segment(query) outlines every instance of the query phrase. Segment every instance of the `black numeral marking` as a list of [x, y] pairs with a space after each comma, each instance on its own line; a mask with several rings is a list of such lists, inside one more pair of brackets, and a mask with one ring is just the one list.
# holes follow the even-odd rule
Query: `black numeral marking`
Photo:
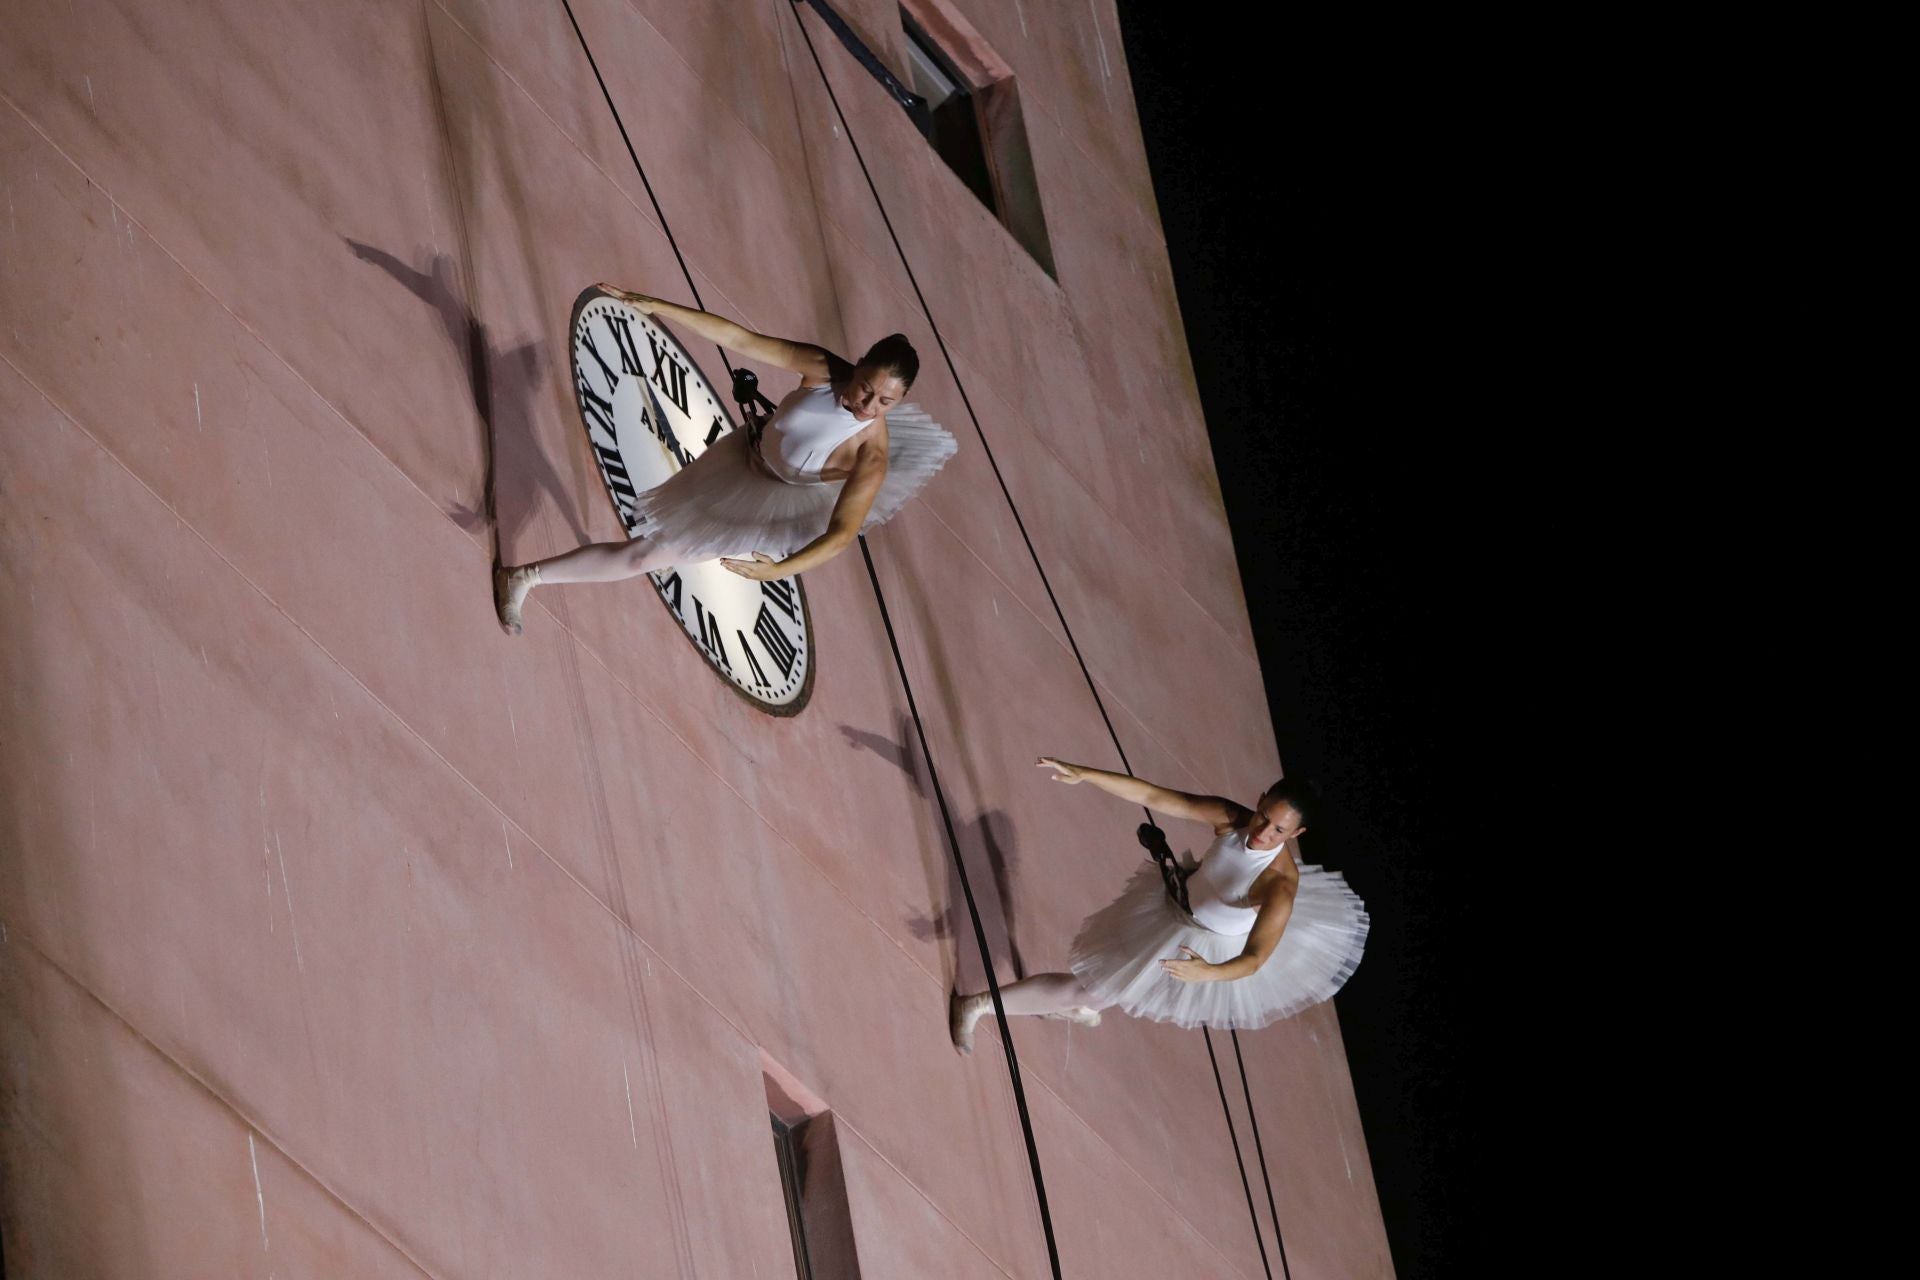
[[603, 318], [618, 348], [622, 368], [625, 373], [638, 375], [643, 372], [631, 331], [629, 318], [607, 313]]
[[688, 369], [679, 363], [670, 350], [661, 346], [650, 332], [646, 335], [655, 364], [652, 380], [656, 387], [685, 414], [690, 413], [687, 387]]
[[582, 341], [587, 351], [603, 371], [609, 396], [617, 388], [619, 377], [601, 355], [594, 344], [590, 329], [583, 326], [581, 332]]
[[794, 583], [789, 578], [776, 580], [762, 580], [761, 587], [763, 596], [783, 611], [790, 620], [798, 624], [800, 620]]
[[649, 394], [642, 408], [643, 419], [650, 431], [682, 468], [694, 461], [692, 456], [682, 445], [677, 436], [670, 428], [664, 414], [653, 397]]
[[598, 426], [610, 444], [617, 444], [618, 438], [610, 401], [599, 396], [588, 383], [582, 373], [576, 377], [576, 389], [579, 395], [583, 411], [589, 420], [589, 429]]
[[764, 670], [754, 656], [753, 650], [744, 633], [736, 630], [736, 635], [740, 646], [753, 673], [755, 683], [763, 687], [768, 687], [770, 683]]
[[597, 441], [590, 441], [600, 461], [604, 477], [612, 494], [623, 523], [628, 527], [632, 528], [637, 492], [631, 482], [631, 478], [618, 452], [600, 445]]
[[711, 446], [718, 438], [729, 430], [729, 425], [723, 417], [716, 415], [712, 420], [710, 430], [704, 442], [704, 446]]
[[790, 678], [798, 656], [798, 650], [781, 629], [764, 603], [757, 616], [754, 633], [782, 672], [783, 678]]
[[724, 644], [724, 639], [718, 618], [707, 613], [698, 597], [694, 597], [697, 627], [702, 645], [713, 658], [731, 674], [731, 667]]
[[683, 582], [676, 570], [666, 578], [658, 583], [659, 589], [664, 593], [668, 593], [670, 606], [677, 615], [682, 612], [682, 600]]

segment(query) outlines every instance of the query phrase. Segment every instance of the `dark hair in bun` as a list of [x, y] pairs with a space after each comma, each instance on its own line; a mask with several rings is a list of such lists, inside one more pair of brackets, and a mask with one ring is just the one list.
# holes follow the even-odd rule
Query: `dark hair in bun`
[[888, 336], [875, 343], [860, 360], [860, 364], [876, 372], [896, 377], [906, 386], [910, 387], [917, 377], [920, 365], [919, 357], [905, 335], [896, 333]]

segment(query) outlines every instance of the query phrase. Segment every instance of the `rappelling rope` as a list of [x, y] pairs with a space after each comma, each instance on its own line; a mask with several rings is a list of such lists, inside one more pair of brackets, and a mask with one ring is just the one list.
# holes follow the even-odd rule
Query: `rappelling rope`
[[[969, 397], [960, 374], [918, 281], [855, 137], [845, 113], [840, 104], [806, 25], [796, 13], [795, 19], [842, 129], [846, 136], [924, 316], [975, 429], [983, 450], [1054, 611], [1116, 751], [1126, 772], [1131, 775], [1131, 765], [1111, 717], [1076, 639], [1034, 543]], [[1240, 1153], [1239, 1143], [1217, 1065], [1209, 1031], [1202, 1027], [1209, 1057], [1213, 1061], [1216, 1081], [1240, 1171], [1247, 1204], [1261, 1255], [1263, 1267], [1268, 1277], [1272, 1276], [1254, 1203], [1251, 1188]], [[1163, 857], [1161, 851], [1165, 849], [1164, 837], [1153, 841], [1144, 826], [1140, 833], [1141, 840], [1160, 866], [1163, 878], [1167, 881], [1170, 895], [1185, 906], [1185, 889], [1177, 868], [1172, 866], [1170, 850]], [[1251, 1107], [1251, 1092], [1246, 1079], [1243, 1060], [1240, 1055], [1237, 1032], [1230, 1030], [1237, 1060], [1240, 1064], [1243, 1087], [1248, 1097], [1248, 1114], [1262, 1162], [1262, 1174], [1267, 1183], [1269, 1204], [1272, 1209], [1271, 1183], [1265, 1167], [1263, 1145], [1260, 1140], [1257, 1118]], [[846, 25], [824, 0], [790, 0], [794, 4], [807, 3], [837, 32], [846, 32]], [[1287, 1268], [1284, 1247], [1276, 1212], [1273, 1212], [1273, 1226], [1280, 1248], [1284, 1272], [1289, 1280], [1291, 1270]], [[998, 1012], [998, 996], [996, 987], [995, 1004]], [[882, 83], [891, 86], [891, 76]], [[1147, 811], [1150, 827], [1152, 814]]]
[[[1061, 1280], [1061, 1271], [1038, 1151], [1015, 1048], [991, 957], [991, 951], [976, 903], [943, 788], [940, 783], [917, 704], [866, 538], [862, 534], [858, 541], [906, 696], [969, 914], [986, 976], [1028, 1155], [1053, 1280]], [[704, 309], [696, 283], [650, 183], [568, 0], [561, 0], [603, 94], [695, 300]], [[731, 368], [722, 349], [722, 361]]]

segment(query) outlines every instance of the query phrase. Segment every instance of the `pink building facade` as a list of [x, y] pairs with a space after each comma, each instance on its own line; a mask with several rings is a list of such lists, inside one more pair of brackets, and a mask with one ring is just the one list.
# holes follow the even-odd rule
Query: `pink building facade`
[[[488, 571], [621, 531], [584, 434], [569, 370], [568, 316], [596, 280], [691, 302], [675, 256], [560, 1], [11, 0], [0, 12], [0, 559], [5, 697], [0, 860], [0, 1205], [8, 1277], [790, 1277], [794, 1215], [804, 1219], [814, 1275], [886, 1280], [1050, 1274], [1033, 1182], [996, 1030], [965, 1060], [947, 1043], [946, 992], [982, 973], [874, 595], [857, 551], [807, 576], [815, 673], [799, 715], [768, 716], [719, 680], [644, 582], [538, 592], [517, 640], [495, 626]], [[1137, 810], [1035, 771], [1040, 753], [1119, 767], [1094, 702], [802, 36], [804, 23], [1136, 772], [1249, 800], [1281, 771], [1110, 3], [912, 0], [921, 34], [977, 94], [996, 211], [979, 197], [814, 12], [781, 0], [575, 0], [572, 7], [708, 308], [849, 354], [904, 331], [926, 362], [912, 396], [960, 438], [956, 459], [870, 546], [1004, 980], [1064, 965], [1073, 931], [1135, 868]], [[1098, 1029], [1021, 1019], [1013, 1027], [1064, 1275], [1105, 1279], [1281, 1275], [1277, 1219], [1292, 1277], [1386, 1277], [1392, 1270], [1335, 1015], [1325, 1006], [1241, 1039], [1266, 1176], [1224, 1036], [1225, 1112], [1201, 1036], [1112, 1014]], [[851, 29], [904, 84], [924, 82], [896, 3], [842, 0]], [[712, 346], [686, 337], [708, 380], [728, 385]], [[785, 1168], [770, 1118], [803, 1125]], [[1232, 1139], [1241, 1142], [1258, 1212], [1250, 1218]], [[793, 377], [758, 369], [776, 399]]]

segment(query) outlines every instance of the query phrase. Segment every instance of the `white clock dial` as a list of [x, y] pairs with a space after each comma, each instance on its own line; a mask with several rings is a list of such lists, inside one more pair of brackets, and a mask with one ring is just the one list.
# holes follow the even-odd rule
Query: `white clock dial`
[[[584, 292], [575, 305], [571, 329], [574, 388], [589, 442], [615, 508], [630, 537], [635, 533], [637, 496], [667, 480], [735, 426], [725, 403], [675, 337], [658, 322], [595, 288]], [[797, 714], [810, 695], [813, 669], [809, 611], [798, 578], [759, 582], [730, 573], [717, 560], [682, 566], [650, 575], [660, 597], [713, 669], [741, 693], [773, 715]]]

